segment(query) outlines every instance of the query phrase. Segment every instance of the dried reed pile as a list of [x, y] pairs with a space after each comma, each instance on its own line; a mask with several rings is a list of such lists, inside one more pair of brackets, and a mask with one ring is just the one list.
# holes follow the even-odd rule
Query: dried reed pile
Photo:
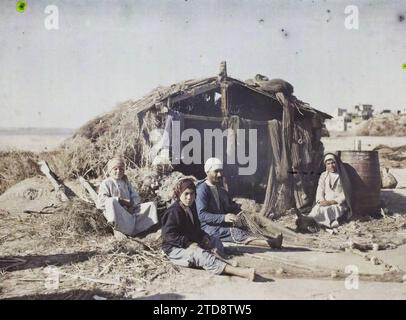
[[53, 218], [49, 223], [50, 231], [51, 235], [56, 236], [70, 235], [74, 237], [82, 237], [88, 235], [99, 235], [101, 236], [113, 233], [111, 226], [108, 224], [101, 211], [97, 209], [94, 205], [75, 198], [74, 200], [63, 203], [57, 208], [53, 214]]

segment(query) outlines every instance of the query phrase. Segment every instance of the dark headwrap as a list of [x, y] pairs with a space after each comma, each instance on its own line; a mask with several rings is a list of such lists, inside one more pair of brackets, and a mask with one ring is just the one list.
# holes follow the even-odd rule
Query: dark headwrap
[[181, 178], [176, 184], [174, 188], [173, 197], [173, 199], [178, 200], [180, 199], [180, 197], [185, 190], [188, 189], [192, 189], [195, 193], [196, 191], [196, 189], [194, 181], [192, 178]]

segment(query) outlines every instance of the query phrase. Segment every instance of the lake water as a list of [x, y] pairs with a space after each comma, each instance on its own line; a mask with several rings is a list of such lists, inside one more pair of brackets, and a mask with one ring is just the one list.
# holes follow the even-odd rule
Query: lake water
[[0, 151], [15, 150], [20, 150], [37, 152], [44, 151], [49, 151], [56, 148], [64, 141], [72, 135], [74, 131], [73, 129], [66, 129], [54, 128], [48, 129], [38, 128], [14, 128], [12, 129], [0, 129]]

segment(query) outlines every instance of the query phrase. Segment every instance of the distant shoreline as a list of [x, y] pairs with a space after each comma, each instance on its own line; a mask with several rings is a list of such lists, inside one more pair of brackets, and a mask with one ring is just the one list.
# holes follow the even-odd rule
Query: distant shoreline
[[54, 136], [52, 135], [59, 136], [66, 136], [73, 135], [73, 134], [76, 130], [77, 129], [65, 128], [0, 128], [0, 135], [12, 135], [14, 136], [19, 135], [24, 136], [24, 135], [47, 136]]

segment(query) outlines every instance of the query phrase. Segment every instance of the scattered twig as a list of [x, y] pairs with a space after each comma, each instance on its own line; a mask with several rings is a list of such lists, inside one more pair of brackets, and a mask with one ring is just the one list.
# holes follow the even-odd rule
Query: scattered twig
[[24, 281], [35, 282], [35, 281], [39, 282], [43, 282], [45, 280], [43, 279], [27, 278], [19, 278], [21, 279], [17, 279], [17, 281]]
[[161, 275], [165, 274], [166, 272], [167, 271], [163, 271], [158, 273], [157, 273], [150, 278], [149, 281], [151, 282]]
[[75, 275], [63, 272], [59, 272], [59, 274], [71, 277], [74, 279], [79, 279], [85, 281], [96, 283], [121, 286], [122, 285], [121, 282], [113, 280], [109, 280], [92, 278], [79, 275]]
[[24, 210], [23, 213], [32, 214], [53, 214], [53, 212], [40, 211], [30, 210]]
[[150, 251], [154, 251], [154, 249], [140, 240], [135, 238], [130, 238], [130, 240], [134, 241], [142, 245], [146, 248], [150, 250]]
[[114, 253], [112, 258], [110, 262], [101, 270], [97, 276], [99, 277], [104, 274], [115, 260], [117, 258], [116, 253]]

